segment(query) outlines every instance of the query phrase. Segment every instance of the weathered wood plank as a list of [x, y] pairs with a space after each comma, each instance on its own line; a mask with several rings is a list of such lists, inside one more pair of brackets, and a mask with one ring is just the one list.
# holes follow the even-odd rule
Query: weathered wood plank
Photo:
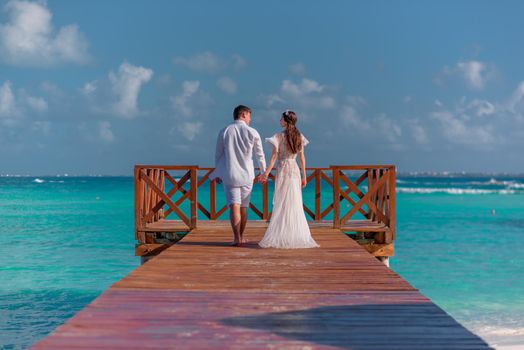
[[230, 247], [231, 232], [226, 222], [217, 222], [201, 225], [180, 242], [130, 273], [48, 337], [36, 344], [33, 349], [139, 349], [193, 348], [264, 349], [437, 349], [490, 349], [484, 341], [463, 327], [394, 272], [386, 267], [355, 242], [335, 229], [327, 228], [325, 223], [311, 223], [312, 232], [321, 248], [288, 250], [258, 248], [256, 243], [263, 235], [267, 224], [263, 221], [249, 222], [245, 235], [251, 242], [241, 247]]

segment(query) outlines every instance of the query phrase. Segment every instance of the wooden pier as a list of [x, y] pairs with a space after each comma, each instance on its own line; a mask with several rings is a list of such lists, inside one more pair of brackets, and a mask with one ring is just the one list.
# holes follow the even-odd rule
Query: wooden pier
[[[198, 168], [189, 169], [188, 179], [193, 189], [184, 189], [178, 198], [172, 196], [181, 186], [161, 187], [168, 176], [179, 185], [185, 177], [175, 177], [159, 171], [147, 170], [140, 176], [140, 166], [136, 190], [138, 253], [159, 253], [113, 286], [75, 316], [32, 348], [41, 349], [309, 349], [491, 349], [483, 340], [465, 328], [399, 276], [370, 254], [367, 244], [375, 244], [375, 238], [388, 242], [394, 238], [394, 187], [390, 175], [384, 180], [380, 180], [384, 189], [355, 185], [367, 205], [358, 224], [339, 219], [352, 216], [338, 211], [359, 212], [354, 206], [340, 206], [340, 198], [355, 190], [353, 186], [337, 189], [336, 176], [328, 176], [334, 185], [332, 209], [335, 213], [331, 220], [322, 216], [321, 201], [311, 211], [317, 220], [310, 221], [311, 232], [321, 248], [292, 250], [262, 249], [256, 244], [264, 234], [270, 212], [269, 207], [256, 208], [263, 217], [248, 223], [245, 235], [251, 242], [240, 247], [229, 246], [232, 237], [228, 222], [217, 219], [223, 210], [211, 203], [207, 208], [197, 200], [198, 185], [206, 181], [196, 175]], [[377, 230], [359, 231], [373, 242], [361, 244], [344, 233], [347, 228], [362, 230], [366, 225]], [[178, 243], [165, 242], [181, 232], [189, 232]], [[197, 210], [208, 213], [212, 220], [197, 220]], [[170, 210], [180, 216], [180, 220], [170, 221], [165, 218]], [[183, 200], [192, 198], [189, 209], [180, 206]], [[353, 185], [359, 178], [348, 176], [341, 171]], [[317, 170], [312, 170], [313, 177], [322, 176]], [[382, 207], [382, 216], [373, 211]], [[140, 178], [145, 175], [150, 181]]]

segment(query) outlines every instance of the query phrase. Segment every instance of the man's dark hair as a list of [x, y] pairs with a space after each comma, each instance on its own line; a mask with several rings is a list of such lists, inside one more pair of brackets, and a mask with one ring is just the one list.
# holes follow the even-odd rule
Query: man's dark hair
[[251, 111], [252, 110], [248, 107], [243, 105], [238, 105], [234, 110], [233, 115], [235, 120], [239, 119], [242, 112], [246, 112], [250, 113]]

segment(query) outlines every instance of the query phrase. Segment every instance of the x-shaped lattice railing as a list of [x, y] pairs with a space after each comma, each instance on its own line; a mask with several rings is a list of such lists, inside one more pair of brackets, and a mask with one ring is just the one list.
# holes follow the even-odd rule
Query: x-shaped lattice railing
[[[333, 174], [333, 192], [335, 208], [334, 213], [334, 227], [339, 228], [349, 223], [353, 216], [358, 212], [371, 222], [382, 223], [386, 229], [392, 231], [394, 236], [395, 224], [395, 204], [396, 172], [394, 166], [369, 166], [365, 167], [357, 166], [332, 166]], [[365, 171], [353, 182], [343, 171]], [[349, 211], [342, 216], [340, 202], [345, 200], [351, 204]], [[367, 179], [367, 191], [363, 192], [359, 187]], [[343, 191], [340, 186], [341, 182], [347, 186]], [[349, 195], [353, 194], [359, 199], [355, 200]], [[367, 212], [363, 207], [367, 207]]]
[[[381, 223], [394, 232], [395, 222], [395, 180], [396, 172], [394, 166], [332, 166], [328, 168], [308, 168], [307, 186], [314, 184], [314, 206], [303, 203], [304, 212], [313, 220], [321, 221], [333, 211], [333, 227], [339, 228], [351, 222], [355, 214], [359, 213], [370, 222]], [[217, 209], [216, 181], [208, 179], [214, 168], [200, 168], [196, 166], [135, 166], [135, 223], [138, 232], [147, 225], [164, 219], [173, 214], [191, 230], [197, 226], [197, 210], [210, 220], [217, 220], [228, 209], [226, 204]], [[250, 203], [250, 208], [261, 220], [269, 220], [272, 214], [269, 208], [269, 184], [265, 182], [262, 186], [262, 204]], [[323, 208], [321, 201], [322, 192], [321, 187], [323, 182], [332, 189], [333, 201]], [[197, 190], [209, 182], [209, 206], [204, 205], [207, 201], [199, 200]], [[180, 207], [185, 201], [189, 201], [189, 217]], [[347, 202], [350, 208], [345, 214], [341, 213], [341, 202]], [[182, 176], [176, 180], [168, 171], [183, 172]], [[357, 171], [362, 172], [357, 178], [346, 175], [347, 171], [353, 172]], [[276, 175], [270, 174], [270, 179], [274, 180]], [[364, 184], [367, 179], [367, 191]], [[174, 198], [180, 193], [179, 199]], [[341, 189], [341, 184], [346, 187]]]
[[[197, 186], [196, 179], [197, 177], [196, 172], [198, 167], [194, 166], [184, 167], [176, 167], [172, 166], [160, 167], [135, 166], [135, 213], [137, 228], [144, 227], [146, 224], [157, 221], [168, 216], [173, 212], [189, 229], [196, 228], [196, 190]], [[183, 170], [187, 172], [177, 181], [167, 170]], [[179, 206], [186, 200], [190, 200], [190, 216], [188, 217]], [[165, 193], [166, 181], [170, 183], [172, 187]], [[178, 191], [182, 194], [177, 200], [173, 198]], [[184, 185], [189, 181], [190, 190], [185, 190]], [[167, 209], [164, 213], [164, 208], [167, 204]]]

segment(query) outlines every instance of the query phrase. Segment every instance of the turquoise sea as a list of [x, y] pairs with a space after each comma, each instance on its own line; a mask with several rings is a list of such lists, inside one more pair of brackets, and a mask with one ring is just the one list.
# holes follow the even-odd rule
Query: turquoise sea
[[[134, 257], [133, 208], [133, 179], [129, 177], [83, 177], [55, 176], [51, 177], [3, 176], [0, 180], [0, 338], [0, 349], [24, 349], [43, 337], [82, 308], [115, 282], [139, 265], [139, 259]], [[398, 176], [396, 255], [391, 261], [392, 268], [467, 327], [493, 344], [524, 344], [524, 176], [480, 175], [415, 175]], [[312, 188], [307, 188], [304, 197], [306, 202], [312, 200]]]

